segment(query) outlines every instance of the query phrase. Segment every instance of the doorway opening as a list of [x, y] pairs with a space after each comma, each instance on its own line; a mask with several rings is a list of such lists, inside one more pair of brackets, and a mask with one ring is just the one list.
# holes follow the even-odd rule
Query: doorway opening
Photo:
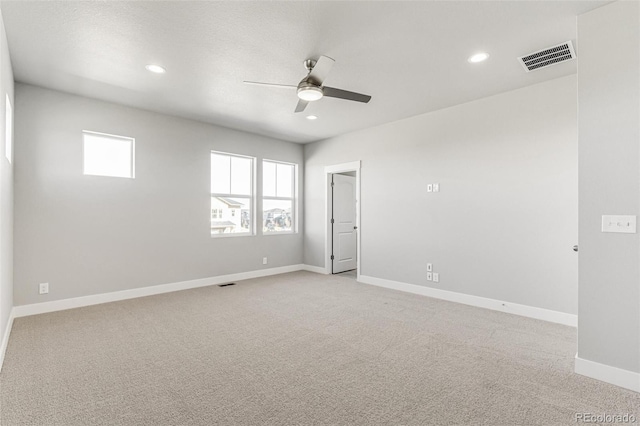
[[325, 266], [326, 274], [340, 274], [358, 279], [360, 275], [361, 260], [360, 239], [361, 233], [360, 222], [360, 161], [325, 167], [326, 183], [326, 206], [325, 251], [326, 255]]

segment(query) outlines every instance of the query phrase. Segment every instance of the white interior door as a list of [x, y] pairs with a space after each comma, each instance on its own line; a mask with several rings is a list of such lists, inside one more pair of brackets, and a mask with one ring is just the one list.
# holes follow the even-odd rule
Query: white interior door
[[333, 235], [332, 242], [332, 273], [337, 273], [355, 269], [357, 268], [356, 200], [356, 177], [339, 174], [332, 174], [332, 211], [333, 209], [332, 222]]

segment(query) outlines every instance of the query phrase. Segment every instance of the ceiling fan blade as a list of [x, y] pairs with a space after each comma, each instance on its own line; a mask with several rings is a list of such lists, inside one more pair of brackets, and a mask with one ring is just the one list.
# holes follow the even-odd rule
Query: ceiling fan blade
[[325, 86], [322, 88], [324, 96], [360, 102], [367, 103], [371, 100], [371, 96], [335, 88]]
[[320, 56], [310, 73], [309, 76], [313, 81], [319, 85], [321, 85], [327, 76], [333, 65], [335, 61], [331, 58], [326, 56]]
[[249, 81], [244, 81], [245, 84], [274, 87], [279, 88], [285, 88], [289, 89], [293, 88], [297, 88], [297, 86], [293, 85], [288, 85], [278, 84], [268, 83]]
[[301, 112], [305, 109], [309, 102], [301, 99], [299, 99], [298, 103], [295, 109], [295, 113]]

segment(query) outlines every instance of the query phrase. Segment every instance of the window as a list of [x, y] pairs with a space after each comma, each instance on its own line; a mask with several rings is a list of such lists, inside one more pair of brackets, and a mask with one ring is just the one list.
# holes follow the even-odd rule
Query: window
[[254, 235], [253, 216], [254, 158], [211, 151], [211, 236], [234, 235]]
[[134, 146], [135, 140], [131, 138], [98, 133], [86, 131], [83, 131], [83, 174], [88, 175], [106, 176], [115, 177], [134, 178]]
[[293, 164], [264, 160], [263, 163], [263, 233], [291, 232], [295, 230], [295, 194], [296, 172], [297, 166]]
[[6, 157], [11, 164], [12, 162], [12, 156], [13, 134], [13, 115], [12, 106], [8, 95], [6, 95], [6, 123], [5, 130], [6, 128], [5, 147], [5, 153]]

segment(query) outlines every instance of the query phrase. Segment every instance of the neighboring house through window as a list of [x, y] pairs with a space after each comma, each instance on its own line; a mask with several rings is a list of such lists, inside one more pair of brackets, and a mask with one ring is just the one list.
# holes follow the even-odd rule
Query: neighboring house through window
[[254, 158], [250, 157], [212, 151], [211, 156], [211, 236], [232, 235], [250, 235], [254, 234], [252, 221], [253, 215]]
[[296, 216], [296, 180], [297, 166], [293, 164], [268, 160], [263, 160], [263, 232], [266, 234], [271, 233], [292, 232], [296, 229], [295, 224]]

